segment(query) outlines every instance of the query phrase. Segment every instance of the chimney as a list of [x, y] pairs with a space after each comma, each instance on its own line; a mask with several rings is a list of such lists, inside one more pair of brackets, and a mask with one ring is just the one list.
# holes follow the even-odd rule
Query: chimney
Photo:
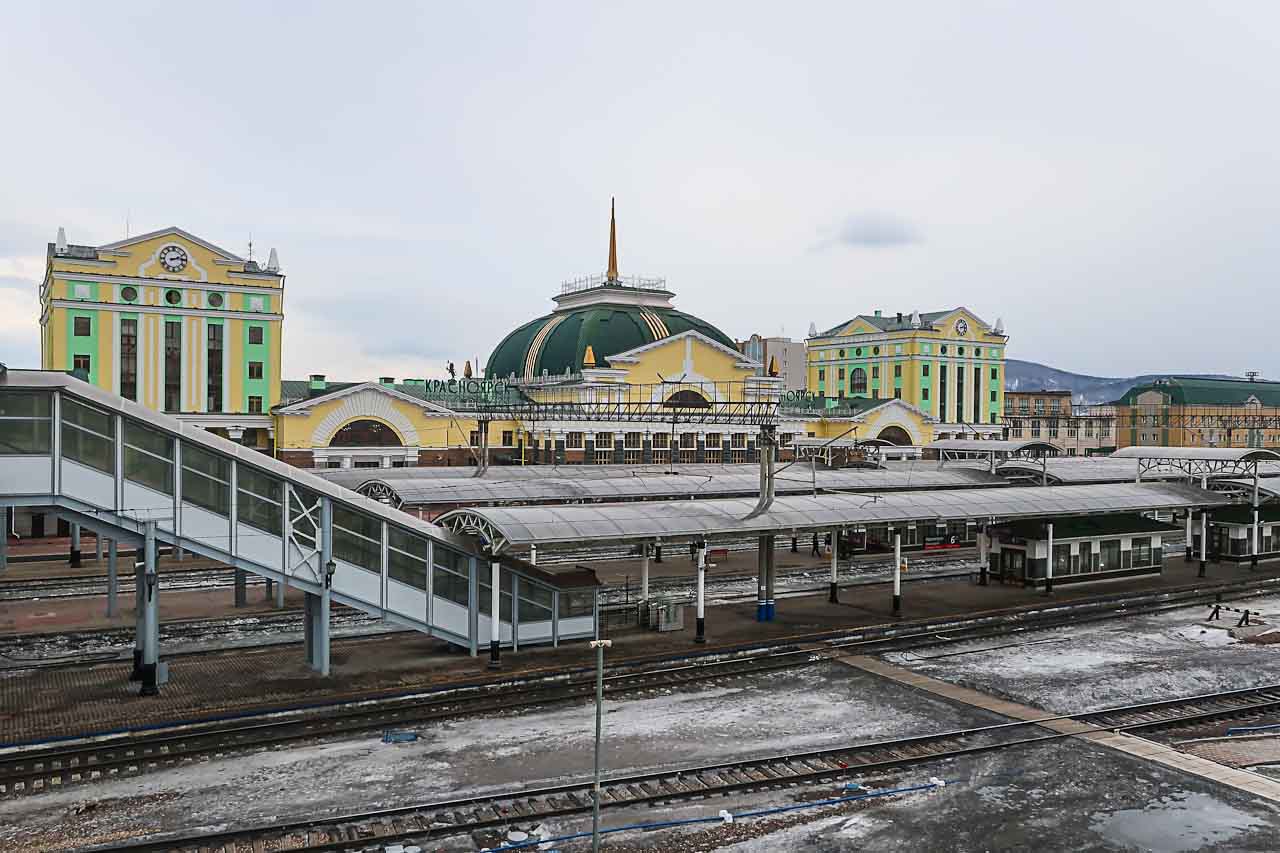
[[379, 378], [379, 384], [385, 387], [392, 388], [395, 384], [395, 377], [389, 377], [385, 376]]
[[901, 325], [903, 321], [903, 315], [900, 311], [896, 313], [896, 323]]
[[325, 374], [312, 374], [309, 378], [309, 395], [313, 397], [323, 393], [327, 386]]
[[57, 231], [57, 235], [55, 245], [55, 251], [59, 254], [66, 254], [68, 245], [65, 228], [60, 226]]

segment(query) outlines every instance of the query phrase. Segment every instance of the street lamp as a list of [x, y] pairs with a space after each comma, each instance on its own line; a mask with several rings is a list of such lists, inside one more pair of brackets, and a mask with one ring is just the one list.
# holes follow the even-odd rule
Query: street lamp
[[325, 565], [324, 588], [327, 590], [331, 588], [333, 578], [336, 572], [336, 563], [334, 560], [330, 559]]
[[611, 647], [611, 639], [591, 640], [589, 645], [597, 651], [596, 701], [593, 798], [592, 839], [592, 853], [599, 853], [600, 845], [599, 829], [601, 752], [604, 650]]

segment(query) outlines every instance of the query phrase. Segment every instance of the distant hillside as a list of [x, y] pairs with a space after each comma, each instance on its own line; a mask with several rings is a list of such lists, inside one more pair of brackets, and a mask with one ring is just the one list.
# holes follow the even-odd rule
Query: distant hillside
[[1110, 402], [1119, 398], [1132, 387], [1167, 375], [1190, 375], [1205, 378], [1238, 378], [1217, 374], [1148, 374], [1120, 378], [1091, 376], [1073, 373], [1033, 362], [1014, 359], [1006, 359], [1006, 390], [1072, 390], [1074, 403], [1089, 404]]

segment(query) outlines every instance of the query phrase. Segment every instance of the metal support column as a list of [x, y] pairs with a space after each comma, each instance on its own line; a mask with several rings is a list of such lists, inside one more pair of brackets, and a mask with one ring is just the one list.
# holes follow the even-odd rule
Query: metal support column
[[332, 501], [322, 497], [320, 504], [319, 556], [322, 575], [322, 590], [319, 596], [307, 594], [312, 610], [308, 617], [310, 628], [310, 641], [308, 651], [308, 660], [313, 670], [322, 676], [330, 675], [330, 628], [331, 586], [336, 565], [333, 560], [332, 539]]
[[1257, 471], [1257, 465], [1255, 462], [1252, 495], [1252, 527], [1251, 536], [1252, 540], [1251, 569], [1256, 571], [1258, 564], [1258, 556], [1261, 545], [1258, 478]]
[[649, 582], [650, 566], [649, 543], [642, 543], [641, 580], [640, 601], [647, 602], [649, 598]]
[[103, 537], [99, 534], [95, 534], [95, 562], [100, 565], [101, 565], [103, 558]]
[[501, 594], [500, 579], [500, 563], [495, 557], [491, 563], [491, 607], [489, 616], [490, 620], [490, 659], [488, 663], [488, 669], [498, 669], [500, 665], [500, 630], [501, 626], [500, 613]]
[[705, 579], [706, 557], [706, 545], [704, 541], [697, 549], [696, 637], [695, 642], [700, 644], [705, 642]]
[[838, 556], [839, 530], [833, 529], [831, 534], [832, 538], [832, 542], [830, 566], [830, 576], [829, 603], [838, 603]]
[[1193, 558], [1193, 539], [1192, 522], [1194, 511], [1188, 507], [1186, 512], [1185, 553], [1184, 557], [1186, 562], [1190, 563]]
[[757, 622], [767, 622], [767, 536], [757, 536], [757, 566], [758, 574], [757, 597]]
[[4, 522], [4, 528], [0, 533], [0, 572], [7, 570], [7, 561], [9, 526], [9, 515], [10, 509], [6, 507], [0, 515]]
[[662, 545], [660, 540], [656, 540], [654, 548], [654, 564], [660, 564], [663, 562], [662, 553]]
[[118, 569], [118, 542], [115, 538], [107, 541], [107, 619], [115, 618], [118, 614], [118, 590], [119, 586]]
[[243, 607], [247, 605], [247, 571], [240, 569], [234, 569], [234, 607]]
[[1046, 582], [1045, 595], [1052, 595], [1053, 591], [1054, 546], [1053, 541], [1053, 522], [1047, 523], [1047, 545]]
[[82, 565], [81, 542], [81, 528], [80, 524], [72, 522], [70, 526], [70, 544], [69, 565], [73, 568], [78, 568]]
[[537, 544], [531, 544], [530, 546], [529, 561], [530, 565], [535, 566], [537, 565]]
[[274, 591], [275, 581], [270, 577], [264, 577], [265, 585], [265, 590], [264, 599], [268, 601], [272, 600], [274, 596]]
[[990, 541], [988, 532], [985, 524], [980, 527], [977, 533], [980, 566], [979, 564], [979, 586], [988, 586], [988, 573], [990, 546]]
[[766, 537], [766, 615], [767, 621], [773, 621], [776, 614], [776, 599], [775, 595], [776, 579], [776, 537], [771, 534]]
[[1200, 536], [1200, 557], [1199, 562], [1198, 577], [1202, 578], [1206, 577], [1207, 546], [1208, 524], [1208, 514], [1207, 510], [1202, 510], [1200, 514], [1201, 527]]
[[893, 594], [893, 616], [897, 617], [901, 616], [901, 570], [902, 566], [901, 547], [901, 533], [894, 533], [894, 571]]
[[286, 582], [282, 576], [280, 581], [276, 584], [274, 602], [276, 609], [283, 609], [285, 605]]
[[144, 636], [146, 629], [145, 617], [146, 601], [146, 584], [144, 555], [139, 553], [135, 550], [134, 574], [135, 596], [134, 608], [135, 612], [135, 647], [133, 651], [133, 669], [129, 678], [130, 681], [139, 681], [142, 677], [143, 648], [145, 644]]
[[160, 671], [158, 646], [159, 636], [158, 597], [159, 591], [157, 566], [156, 525], [155, 521], [148, 521], [145, 527], [143, 551], [144, 623], [140, 696], [154, 696], [159, 694], [159, 686], [164, 680]]

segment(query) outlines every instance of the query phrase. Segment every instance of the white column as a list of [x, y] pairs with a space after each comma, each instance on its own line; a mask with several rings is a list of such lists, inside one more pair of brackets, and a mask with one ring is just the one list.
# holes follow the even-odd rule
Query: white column
[[833, 528], [831, 534], [832, 539], [830, 561], [830, 578], [829, 603], [838, 603], [838, 547], [840, 530]]
[[901, 569], [902, 565], [901, 548], [901, 533], [894, 532], [894, 563], [893, 586], [893, 613], [896, 616], [901, 614]]
[[500, 664], [500, 631], [501, 627], [500, 612], [501, 597], [500, 576], [500, 562], [495, 558], [491, 563], [491, 604], [490, 621], [491, 627], [489, 668], [497, 668]]
[[701, 643], [705, 642], [705, 579], [706, 557], [706, 546], [704, 542], [697, 550], [696, 636], [694, 642]]
[[647, 601], [649, 597], [649, 580], [650, 568], [649, 543], [642, 543], [642, 550], [643, 553], [641, 565], [641, 592], [640, 597], [641, 601]]
[[1054, 532], [1052, 523], [1047, 523], [1047, 543], [1048, 555], [1046, 573], [1046, 594], [1052, 594], [1053, 576], [1053, 538]]
[[537, 548], [536, 544], [531, 544], [530, 548], [529, 561], [530, 565], [537, 566]]

